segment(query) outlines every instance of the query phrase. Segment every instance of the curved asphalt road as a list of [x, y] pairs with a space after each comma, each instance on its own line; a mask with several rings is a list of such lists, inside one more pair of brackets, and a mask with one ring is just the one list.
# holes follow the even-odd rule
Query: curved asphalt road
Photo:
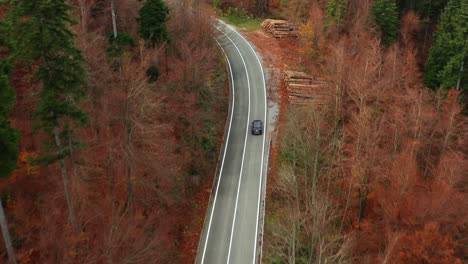
[[[219, 34], [216, 38], [227, 59], [232, 95], [231, 107], [225, 139], [224, 149], [221, 158], [215, 183], [198, 249], [196, 264], [242, 264], [257, 263], [259, 243], [257, 243], [259, 224], [262, 178], [265, 168], [264, 163], [266, 124], [266, 91], [264, 75], [261, 63], [255, 52], [248, 42], [230, 26], [221, 22], [217, 26]], [[258, 119], [263, 121], [265, 126], [263, 135], [254, 137], [251, 133], [251, 122]]]

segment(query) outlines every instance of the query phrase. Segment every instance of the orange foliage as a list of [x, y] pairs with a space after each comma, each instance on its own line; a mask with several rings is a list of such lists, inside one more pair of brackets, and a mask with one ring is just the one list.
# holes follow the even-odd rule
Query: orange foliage
[[460, 264], [463, 262], [454, 256], [454, 249], [456, 244], [450, 236], [440, 234], [439, 229], [439, 224], [434, 222], [430, 222], [425, 225], [423, 230], [419, 230], [411, 234], [405, 236], [400, 239], [396, 250], [396, 255], [393, 260], [393, 263], [401, 263], [416, 264], [420, 263], [435, 264]]
[[[351, 223], [348, 232], [357, 232], [358, 238], [355, 253], [359, 258], [356, 263], [389, 263], [460, 263], [460, 258], [463, 254], [461, 233], [466, 235], [466, 229], [467, 207], [465, 202], [467, 161], [466, 136], [466, 117], [461, 114], [462, 106], [458, 104], [459, 93], [451, 89], [446, 96], [423, 88], [421, 67], [424, 63], [420, 40], [422, 31], [420, 18], [411, 12], [407, 13], [401, 19], [401, 40], [389, 47], [384, 47], [369, 20], [371, 1], [350, 1], [344, 32], [330, 32], [325, 40], [321, 40], [321, 26], [318, 31], [314, 26], [323, 23], [323, 15], [318, 8], [301, 28], [302, 53], [314, 58], [320, 56], [321, 60], [304, 61], [304, 67], [319, 70], [310, 71], [329, 82], [336, 99], [331, 107], [335, 109], [335, 117], [342, 125], [342, 157], [336, 165], [342, 170], [341, 192], [347, 192], [346, 196], [339, 196], [338, 201], [345, 210], [344, 219]], [[311, 1], [311, 6], [320, 6], [320, 1]], [[327, 47], [321, 50], [319, 43], [327, 42]]]
[[[176, 44], [158, 50], [146, 49], [142, 46], [126, 48], [120, 61], [109, 57], [106, 49], [110, 46], [105, 32], [111, 32], [109, 1], [85, 0], [74, 0], [74, 15], [80, 23], [73, 28], [77, 34], [75, 39], [85, 58], [89, 84], [88, 99], [82, 102], [82, 107], [89, 113], [90, 127], [73, 130], [75, 137], [86, 144], [80, 148], [73, 148], [68, 163], [71, 189], [81, 233], [74, 235], [67, 219], [67, 210], [59, 168], [56, 163], [45, 168], [32, 162], [39, 154], [41, 134], [31, 132], [38, 88], [32, 85], [28, 69], [16, 69], [12, 82], [17, 94], [17, 102], [11, 121], [21, 133], [21, 151], [15, 176], [1, 183], [0, 189], [11, 194], [5, 209], [12, 232], [17, 240], [15, 251], [21, 263], [193, 263], [197, 234], [189, 236], [191, 243], [180, 252], [185, 237], [183, 231], [186, 226], [200, 230], [202, 223], [191, 224], [193, 213], [200, 219], [205, 212], [196, 211], [192, 197], [199, 193], [206, 198], [202, 202], [207, 203], [206, 186], [199, 186], [214, 173], [215, 160], [204, 158], [200, 150], [187, 143], [185, 134], [180, 133], [181, 120], [188, 120], [188, 128], [182, 130], [195, 136], [207, 116], [200, 106], [200, 87], [209, 81], [213, 82], [218, 53], [209, 22], [201, 15], [195, 19], [190, 17], [188, 6], [172, 6], [171, 21], [168, 25]], [[116, 0], [118, 29], [138, 39], [135, 17], [140, 1]], [[130, 108], [132, 121], [137, 123], [132, 129], [131, 158], [132, 172], [129, 178], [133, 186], [133, 210], [127, 206], [127, 196], [125, 118]], [[213, 99], [213, 115], [208, 117], [216, 122], [214, 130], [222, 132], [225, 106], [224, 102]], [[144, 71], [157, 60], [162, 74], [156, 84], [149, 84]], [[5, 259], [4, 249], [0, 246], [0, 263]], [[194, 166], [201, 171], [197, 174], [188, 170]], [[148, 104], [157, 110], [148, 114]], [[122, 107], [130, 101], [129, 108]]]
[[39, 165], [35, 161], [39, 156], [40, 155], [36, 152], [30, 152], [24, 151], [19, 154], [19, 162], [23, 163], [25, 165], [23, 165], [26, 169], [26, 173], [31, 176], [36, 175], [39, 173]]
[[304, 55], [305, 59], [304, 64], [313, 64], [320, 65], [323, 60], [322, 57], [328, 53], [327, 48], [327, 41], [324, 35], [323, 30], [323, 22], [324, 14], [322, 10], [316, 5], [312, 5], [308, 11], [310, 16], [316, 18], [312, 21], [309, 21], [305, 23], [300, 24], [298, 31], [299, 31], [299, 42], [301, 46], [300, 51]]
[[306, 58], [318, 63], [321, 61], [319, 59], [321, 55], [325, 50], [325, 39], [321, 36], [320, 32], [314, 31], [316, 30], [312, 23], [308, 22], [308, 23], [300, 25], [299, 30], [299, 34], [300, 38], [299, 40], [301, 44], [301, 50], [300, 48], [301, 53], [305, 55]]

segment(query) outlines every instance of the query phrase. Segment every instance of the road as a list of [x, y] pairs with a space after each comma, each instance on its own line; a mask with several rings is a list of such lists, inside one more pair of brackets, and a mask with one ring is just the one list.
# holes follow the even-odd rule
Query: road
[[[196, 263], [203, 264], [240, 264], [257, 263], [259, 255], [259, 229], [260, 205], [262, 197], [262, 177], [266, 169], [264, 163], [265, 158], [266, 112], [266, 91], [264, 74], [261, 62], [251, 45], [238, 33], [230, 26], [220, 22], [217, 26], [219, 34], [216, 39], [227, 59], [227, 65], [229, 73], [232, 99], [226, 134], [220, 161], [198, 249]], [[264, 122], [264, 133], [260, 136], [251, 135], [251, 122], [258, 119]]]

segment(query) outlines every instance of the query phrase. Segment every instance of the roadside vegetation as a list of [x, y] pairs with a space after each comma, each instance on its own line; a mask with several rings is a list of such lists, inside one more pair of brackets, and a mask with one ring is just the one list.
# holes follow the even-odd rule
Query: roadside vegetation
[[[319, 106], [290, 106], [281, 129], [281, 141], [278, 152], [277, 173], [270, 182], [271, 194], [267, 201], [266, 244], [266, 263], [462, 263], [464, 256], [465, 213], [466, 185], [464, 171], [466, 156], [464, 141], [463, 124], [466, 120], [460, 99], [466, 91], [466, 78], [459, 70], [466, 57], [466, 47], [458, 41], [460, 34], [466, 36], [464, 21], [452, 19], [446, 22], [448, 12], [467, 12], [458, 1], [446, 1], [447, 9], [431, 10], [432, 19], [423, 13], [415, 13], [414, 7], [397, 7], [394, 1], [375, 1], [367, 6], [357, 1], [345, 1], [344, 13], [335, 11], [339, 1], [309, 1], [312, 7], [306, 21], [310, 26], [304, 27], [299, 41], [303, 45], [304, 66], [319, 77], [328, 80], [333, 98]], [[421, 45], [431, 37], [430, 27], [438, 23], [438, 13], [442, 13], [437, 31], [433, 35], [433, 45], [421, 50]], [[423, 80], [435, 75], [433, 69], [442, 69], [436, 78], [440, 82], [430, 86], [433, 90], [424, 87]], [[449, 50], [454, 58], [444, 57], [436, 52]], [[452, 31], [446, 30], [445, 23], [452, 23]], [[454, 45], [453, 48], [441, 49], [439, 45]], [[293, 11], [292, 0], [288, 7]], [[441, 38], [453, 39], [444, 42]], [[443, 66], [452, 61], [452, 66]], [[423, 64], [428, 66], [426, 73]]]
[[227, 23], [235, 25], [236, 27], [245, 29], [249, 31], [250, 31], [262, 28], [261, 27], [260, 25], [263, 20], [255, 17], [247, 12], [245, 9], [241, 8], [237, 8], [229, 7], [224, 13], [221, 9], [219, 12], [221, 12], [221, 19], [227, 22]]
[[[0, 222], [6, 247], [0, 247], [0, 262], [23, 263], [192, 263], [194, 258], [193, 249], [185, 246], [186, 240], [195, 240], [202, 225], [191, 221], [199, 218], [196, 210], [205, 204], [193, 199], [205, 193], [214, 173], [228, 105], [224, 62], [212, 37], [212, 28], [204, 16], [192, 17], [190, 3], [184, 1], [80, 0], [67, 1], [51, 0], [0, 0], [0, 159], [0, 193], [5, 217], [0, 209]], [[188, 226], [194, 230], [194, 235], [186, 232]]]

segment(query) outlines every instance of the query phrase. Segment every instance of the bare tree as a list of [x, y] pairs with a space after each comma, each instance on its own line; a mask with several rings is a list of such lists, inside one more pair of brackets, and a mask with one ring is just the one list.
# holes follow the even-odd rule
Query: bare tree
[[[160, 104], [160, 100], [153, 91], [154, 87], [150, 86], [144, 69], [149, 65], [149, 59], [145, 59], [143, 64], [139, 61], [140, 66], [130, 61], [124, 61], [121, 73], [115, 78], [119, 78], [121, 83], [121, 90], [124, 95], [119, 101], [117, 107], [120, 113], [118, 119], [122, 122], [124, 137], [122, 147], [125, 154], [125, 171], [127, 186], [127, 205], [131, 215], [133, 212], [133, 189], [134, 165], [144, 154], [141, 146], [148, 146], [155, 143], [152, 139], [156, 133], [160, 132], [160, 125], [155, 122], [154, 117]], [[134, 146], [138, 142], [139, 147]]]
[[328, 160], [328, 152], [336, 152], [338, 148], [333, 147], [335, 140], [332, 140], [333, 124], [328, 118], [334, 116], [332, 107], [321, 111], [313, 107], [291, 107], [288, 114], [288, 123], [284, 132], [281, 147], [285, 160], [281, 161], [279, 170], [274, 189], [275, 199], [281, 203], [280, 215], [273, 225], [267, 224], [269, 236], [267, 245], [272, 249], [266, 251], [272, 259], [286, 263], [344, 263], [349, 250], [349, 243], [340, 232], [331, 224], [340, 218], [331, 199], [332, 169], [334, 165], [327, 163], [334, 160], [336, 154], [332, 154]]

